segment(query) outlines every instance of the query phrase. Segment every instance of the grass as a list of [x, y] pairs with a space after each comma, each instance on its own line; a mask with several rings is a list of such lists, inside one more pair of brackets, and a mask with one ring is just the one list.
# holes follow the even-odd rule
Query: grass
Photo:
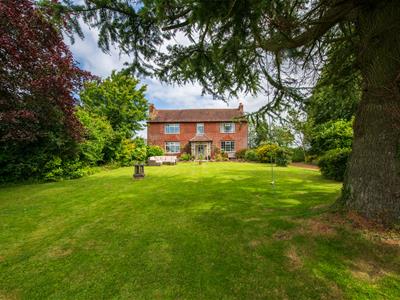
[[202, 165], [187, 163], [174, 166], [146, 167], [146, 179], [133, 182], [131, 167], [102, 172], [86, 178], [61, 182], [4, 187], [0, 189], [0, 299], [97, 299], [101, 298], [128, 299], [368, 299], [400, 298], [400, 246], [385, 243], [345, 224], [332, 222], [332, 215], [325, 212], [339, 195], [340, 184], [322, 179], [317, 171], [292, 167], [276, 169], [276, 186], [272, 187], [269, 166], [259, 164], [225, 163], [206, 163]]

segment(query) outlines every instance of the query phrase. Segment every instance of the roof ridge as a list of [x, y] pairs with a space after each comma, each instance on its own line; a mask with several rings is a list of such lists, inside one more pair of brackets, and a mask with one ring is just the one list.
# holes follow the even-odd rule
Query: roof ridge
[[238, 110], [238, 108], [190, 108], [188, 109], [155, 109], [158, 111], [174, 111], [191, 110]]
[[148, 122], [200, 122], [231, 121], [236, 118], [240, 118], [244, 116], [243, 110], [232, 108], [213, 108], [203, 109], [199, 108], [197, 109], [156, 109], [150, 114], [150, 118]]

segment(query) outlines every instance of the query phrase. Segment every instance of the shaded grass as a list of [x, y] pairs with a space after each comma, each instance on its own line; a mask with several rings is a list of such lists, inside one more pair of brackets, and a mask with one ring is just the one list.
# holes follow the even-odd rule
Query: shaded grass
[[175, 166], [147, 167], [145, 180], [131, 181], [131, 167], [102, 172], [86, 178], [55, 183], [15, 186], [0, 188], [0, 298], [57, 299], [115, 298], [120, 299], [280, 299], [400, 298], [400, 250], [396, 245], [388, 245], [366, 238], [361, 232], [342, 225], [337, 225], [324, 214], [339, 194], [340, 185], [323, 179], [317, 171], [292, 168], [276, 168], [276, 187], [270, 184], [270, 170], [266, 165], [237, 163], [208, 163], [200, 165], [187, 163]]

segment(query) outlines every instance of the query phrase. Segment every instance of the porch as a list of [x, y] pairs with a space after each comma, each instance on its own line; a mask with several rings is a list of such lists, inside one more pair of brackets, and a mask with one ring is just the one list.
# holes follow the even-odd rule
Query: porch
[[197, 135], [191, 139], [190, 142], [190, 148], [192, 156], [197, 160], [207, 160], [211, 159], [212, 140], [208, 137], [205, 135]]

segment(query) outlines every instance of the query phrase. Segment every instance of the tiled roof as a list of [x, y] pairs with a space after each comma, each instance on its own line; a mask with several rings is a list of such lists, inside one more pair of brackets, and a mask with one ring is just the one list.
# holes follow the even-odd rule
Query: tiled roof
[[204, 134], [202, 135], [196, 135], [192, 138], [189, 140], [192, 142], [202, 142], [211, 141], [213, 140], [206, 135]]
[[151, 118], [147, 121], [151, 123], [172, 122], [211, 122], [232, 121], [237, 118], [240, 118], [244, 116], [243, 112], [239, 109], [235, 108], [236, 109], [193, 109], [171, 110], [162, 110], [154, 109], [153, 113], [150, 113]]

